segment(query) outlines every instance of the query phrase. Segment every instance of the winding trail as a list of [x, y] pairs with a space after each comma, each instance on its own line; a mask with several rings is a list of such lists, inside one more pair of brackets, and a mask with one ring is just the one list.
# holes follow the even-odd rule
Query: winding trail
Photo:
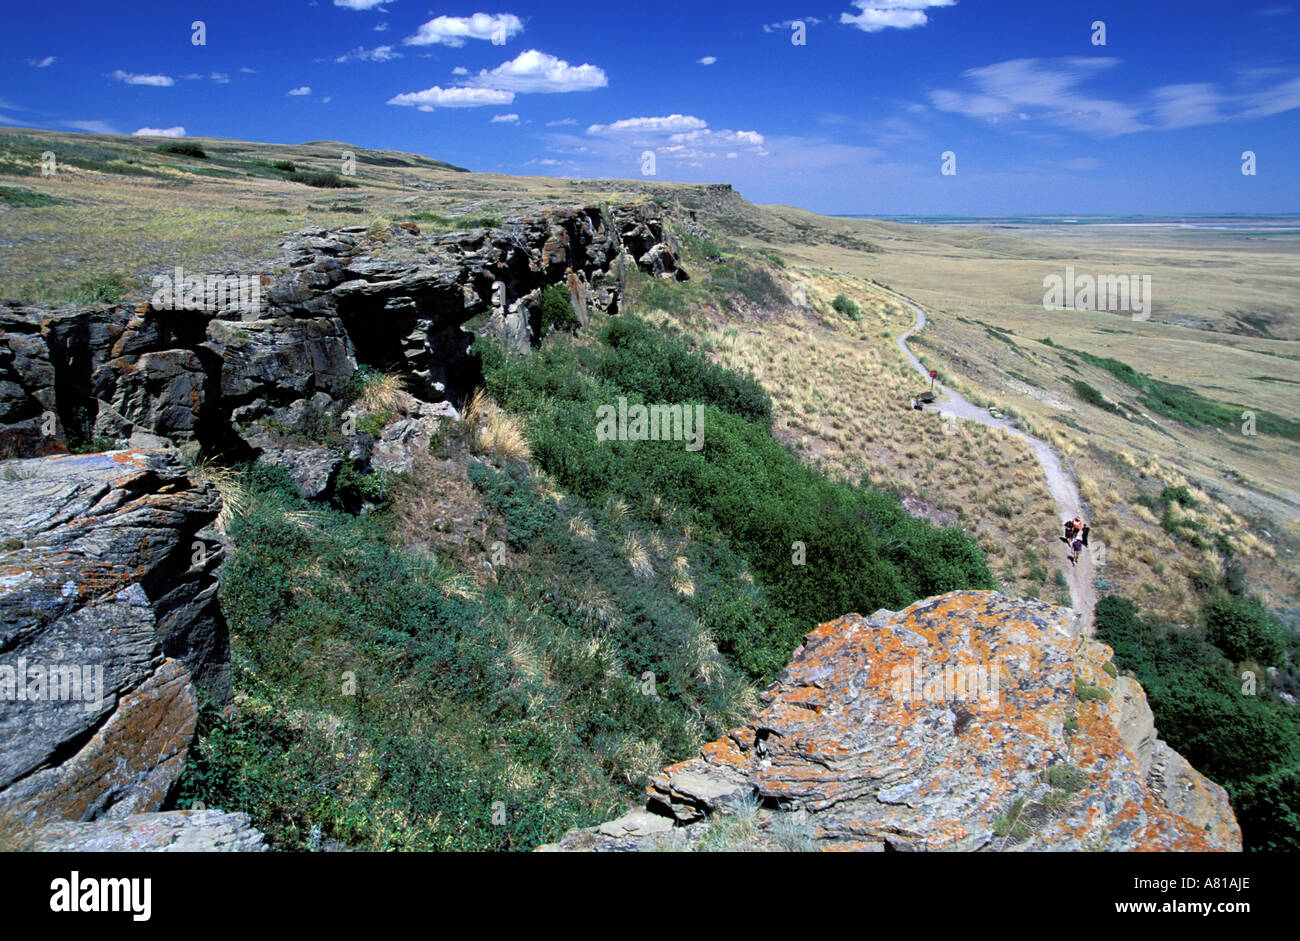
[[[1030, 446], [1046, 476], [1049, 491], [1056, 504], [1058, 520], [1065, 520], [1080, 513], [1080, 498], [1074, 481], [1063, 468], [1057, 455], [1045, 441], [1021, 431], [1008, 420], [991, 416], [988, 411], [977, 407], [957, 392], [935, 383], [943, 393], [933, 406], [960, 419], [974, 421], [989, 427], [1004, 429], [1023, 440]], [[1066, 546], [1058, 540], [1059, 530], [1042, 536], [1049, 541], [1068, 584], [1072, 608], [1082, 618], [1081, 627], [1090, 635], [1093, 630], [1096, 595], [1093, 583], [1093, 560], [1090, 553], [1084, 551], [1076, 567], [1068, 564]], [[896, 339], [899, 349], [917, 371], [928, 380], [930, 373], [906, 345], [907, 339], [926, 326], [926, 315], [920, 307], [908, 299], [893, 292], [888, 292], [896, 299], [910, 308], [916, 316], [915, 324]]]

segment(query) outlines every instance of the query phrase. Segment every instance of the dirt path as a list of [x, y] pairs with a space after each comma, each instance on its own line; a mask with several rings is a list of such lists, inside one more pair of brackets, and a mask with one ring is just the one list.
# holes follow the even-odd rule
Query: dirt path
[[[992, 417], [987, 410], [978, 408], [954, 390], [945, 388], [936, 383], [935, 388], [943, 392], [932, 408], [964, 420], [974, 421], [992, 428], [1001, 428], [1022, 439], [1030, 446], [1046, 476], [1048, 488], [1057, 506], [1057, 519], [1064, 520], [1079, 514], [1081, 509], [1079, 494], [1075, 483], [1061, 465], [1059, 458], [1047, 443], [1016, 428], [1008, 420]], [[1069, 564], [1065, 544], [1059, 541], [1059, 531], [1043, 535], [1044, 541], [1050, 545], [1067, 581], [1073, 610], [1082, 616], [1082, 626], [1088, 634], [1092, 633], [1096, 595], [1093, 583], [1093, 558], [1085, 551], [1075, 567]], [[909, 307], [917, 317], [914, 326], [897, 338], [898, 347], [915, 369], [928, 381], [929, 372], [906, 345], [907, 338], [926, 326], [926, 316], [922, 308], [896, 293], [895, 298]]]

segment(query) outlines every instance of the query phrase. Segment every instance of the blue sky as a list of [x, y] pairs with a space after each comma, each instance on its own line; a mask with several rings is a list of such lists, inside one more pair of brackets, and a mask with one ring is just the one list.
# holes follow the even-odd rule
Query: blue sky
[[[431, 6], [421, 0], [224, 0], [218, 3], [8, 3], [0, 40], [0, 124], [67, 130], [153, 132], [293, 143], [321, 139], [422, 153], [479, 171], [591, 178], [640, 176], [650, 150], [657, 180], [732, 182], [750, 200], [798, 205], [828, 213], [926, 214], [1300, 212], [1300, 10], [1291, 3], [1008, 0], [787, 0], [745, 3], [519, 3]], [[1256, 175], [1242, 175], [1242, 152], [1255, 152]], [[941, 174], [943, 152], [955, 153], [956, 175]], [[1096, 20], [1105, 23], [1105, 45], [1094, 44]], [[195, 20], [203, 21], [205, 44], [194, 44]]]

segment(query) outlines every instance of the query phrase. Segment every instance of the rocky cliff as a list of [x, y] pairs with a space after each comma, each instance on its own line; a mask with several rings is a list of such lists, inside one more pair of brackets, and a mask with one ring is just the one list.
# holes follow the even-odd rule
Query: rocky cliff
[[1070, 611], [986, 592], [957, 592], [916, 603], [904, 611], [845, 616], [813, 630], [788, 667], [762, 696], [767, 706], [754, 721], [705, 746], [699, 757], [668, 767], [648, 787], [646, 807], [594, 828], [572, 832], [547, 850], [645, 850], [713, 843], [727, 848], [889, 851], [950, 850], [1241, 850], [1241, 834], [1225, 793], [1159, 740], [1140, 684], [1114, 670], [1109, 648], [1084, 636]]
[[[237, 298], [181, 270], [149, 300], [126, 306], [50, 310], [11, 304], [0, 306], [0, 457], [30, 457], [98, 444], [132, 447], [200, 446], [206, 454], [237, 460], [286, 451], [299, 462], [302, 442], [322, 438], [322, 429], [343, 427], [348, 385], [359, 363], [400, 373], [417, 400], [457, 407], [482, 377], [469, 345], [479, 333], [494, 335], [508, 348], [527, 352], [551, 327], [542, 318], [542, 291], [556, 284], [567, 288], [574, 314], [585, 325], [590, 311], [617, 312], [629, 264], [654, 275], [683, 279], [675, 245], [653, 203], [606, 209], [591, 207], [513, 219], [494, 229], [424, 236], [413, 222], [376, 230], [365, 226], [298, 231], [285, 241], [278, 273], [258, 275], [259, 282]], [[352, 438], [335, 450], [365, 459], [372, 441]]]
[[209, 526], [222, 506], [215, 486], [192, 480], [174, 457], [154, 452], [122, 451], [81, 456], [65, 455], [7, 462], [0, 467], [0, 742], [0, 817], [28, 828], [50, 819], [91, 820], [158, 810], [179, 775], [194, 733], [199, 695], [223, 699], [230, 696], [228, 637], [217, 599], [216, 569], [223, 553]]
[[[344, 461], [366, 472], [402, 470], [481, 377], [469, 347], [476, 333], [494, 334], [506, 347], [526, 351], [543, 338], [542, 290], [563, 284], [580, 324], [595, 310], [617, 312], [629, 264], [660, 277], [682, 278], [675, 247], [652, 204], [542, 213], [491, 229], [424, 237], [416, 225], [302, 230], [286, 240], [280, 273], [259, 276], [252, 294], [210, 301], [206, 283], [179, 274], [169, 289], [135, 305], [51, 310], [8, 304], [0, 307], [0, 485], [0, 832], [32, 835], [37, 848], [260, 848], [262, 838], [240, 817], [159, 813], [182, 769], [195, 729], [200, 697], [230, 698], [229, 641], [216, 596], [223, 541], [210, 526], [222, 508], [218, 490], [187, 473], [177, 452], [198, 451], [229, 460], [259, 457], [285, 466], [305, 497], [327, 497]], [[348, 430], [348, 397], [358, 361], [403, 375], [409, 391], [379, 436]]]

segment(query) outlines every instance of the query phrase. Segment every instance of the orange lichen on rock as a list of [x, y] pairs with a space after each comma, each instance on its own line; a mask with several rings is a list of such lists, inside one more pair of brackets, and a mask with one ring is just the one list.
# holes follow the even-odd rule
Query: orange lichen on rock
[[[705, 746], [698, 758], [672, 765], [648, 787], [649, 809], [676, 819], [678, 827], [708, 827], [713, 818], [756, 804], [763, 828], [788, 811], [807, 815], [818, 848], [962, 850], [1020, 848], [1050, 850], [1241, 850], [1240, 833], [1223, 789], [1200, 775], [1155, 736], [1149, 710], [1136, 682], [1107, 674], [1110, 649], [1084, 636], [1074, 612], [1036, 601], [1011, 599], [991, 592], [961, 591], [918, 602], [900, 612], [844, 616], [815, 627], [787, 667], [762, 697], [767, 706], [749, 725]], [[1081, 701], [1075, 682], [1094, 689]]]

